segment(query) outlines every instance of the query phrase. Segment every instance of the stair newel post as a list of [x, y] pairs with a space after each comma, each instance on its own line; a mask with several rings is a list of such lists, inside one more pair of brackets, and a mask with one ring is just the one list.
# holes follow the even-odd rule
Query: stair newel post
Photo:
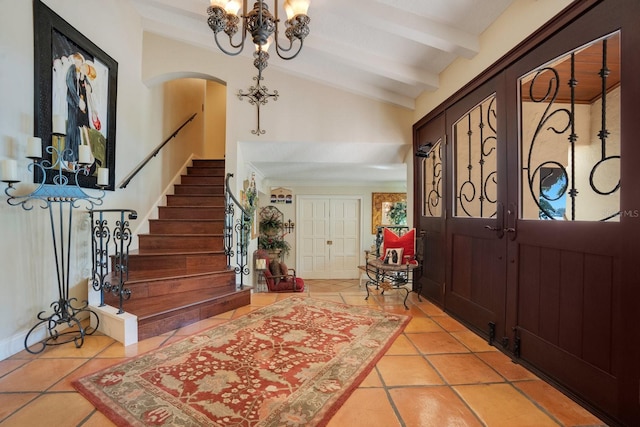
[[[108, 265], [109, 253], [108, 248], [111, 235], [107, 222], [104, 218], [102, 211], [97, 211], [89, 210], [92, 236], [91, 242], [92, 248], [92, 288], [100, 294], [100, 300], [99, 307], [105, 306], [104, 299], [105, 282], [108, 272]], [[99, 214], [98, 219], [94, 220], [94, 212]]]

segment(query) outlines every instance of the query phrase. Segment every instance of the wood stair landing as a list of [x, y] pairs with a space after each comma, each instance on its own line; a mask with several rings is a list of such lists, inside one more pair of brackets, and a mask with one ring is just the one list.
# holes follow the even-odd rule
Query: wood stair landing
[[[129, 272], [125, 287], [131, 290], [131, 298], [123, 303], [123, 310], [138, 316], [138, 339], [141, 340], [173, 330], [232, 309], [250, 304], [250, 289], [236, 290], [234, 270], [227, 268], [223, 244], [224, 210], [224, 160], [194, 160], [193, 165], [187, 168], [187, 174], [181, 177], [181, 183], [174, 186], [174, 195], [167, 195], [167, 205], [159, 207], [159, 218], [149, 220], [149, 234], [139, 234], [139, 250], [130, 251], [128, 265]], [[112, 295], [105, 295], [105, 303], [118, 307], [118, 299]]]

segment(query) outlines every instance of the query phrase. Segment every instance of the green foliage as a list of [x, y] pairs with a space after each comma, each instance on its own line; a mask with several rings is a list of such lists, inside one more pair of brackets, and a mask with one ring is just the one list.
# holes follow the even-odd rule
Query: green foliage
[[275, 237], [260, 235], [258, 238], [258, 248], [266, 250], [281, 250], [282, 255], [288, 255], [291, 248], [289, 243], [285, 241], [282, 237]]
[[407, 205], [406, 201], [401, 201], [393, 204], [388, 214], [389, 218], [392, 222], [393, 225], [406, 225], [407, 209]]

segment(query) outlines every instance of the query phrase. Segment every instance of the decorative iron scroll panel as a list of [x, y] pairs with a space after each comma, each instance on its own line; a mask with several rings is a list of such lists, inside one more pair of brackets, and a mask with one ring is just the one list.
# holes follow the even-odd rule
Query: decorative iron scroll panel
[[442, 217], [442, 181], [443, 177], [442, 158], [442, 150], [443, 148], [442, 139], [438, 139], [428, 158], [422, 159], [423, 197], [424, 204], [423, 205], [422, 215], [428, 217]]
[[520, 108], [522, 179], [521, 215], [523, 219], [586, 221], [619, 221], [620, 213], [620, 34], [617, 32], [572, 51], [524, 75], [520, 80]]
[[455, 163], [454, 167], [455, 191], [455, 204], [454, 215], [459, 217], [491, 218], [496, 216], [497, 196], [497, 160], [496, 131], [497, 127], [496, 96], [492, 94], [469, 111], [453, 124], [453, 142]]

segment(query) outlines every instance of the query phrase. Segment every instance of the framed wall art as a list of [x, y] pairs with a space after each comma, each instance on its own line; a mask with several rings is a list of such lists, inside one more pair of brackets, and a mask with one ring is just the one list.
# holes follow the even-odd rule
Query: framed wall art
[[[116, 106], [118, 63], [39, 0], [34, 0], [34, 99], [35, 135], [43, 140], [43, 161], [49, 161], [65, 175], [70, 176], [76, 172], [80, 161], [90, 165], [88, 174], [81, 173], [77, 174], [79, 187], [93, 188], [97, 185], [99, 169], [103, 183], [108, 176], [105, 189], [115, 190]], [[34, 168], [34, 180], [39, 183], [43, 179], [38, 168]], [[47, 146], [53, 146], [57, 151], [46, 150]], [[46, 176], [47, 183], [51, 183], [52, 177]]]
[[[388, 216], [392, 209], [397, 203], [404, 202], [406, 203], [406, 193], [372, 193], [372, 219], [371, 224], [372, 234], [376, 234], [378, 226], [387, 225], [406, 225], [406, 218], [404, 224], [397, 224]], [[406, 211], [406, 204], [405, 206], [405, 213]]]

